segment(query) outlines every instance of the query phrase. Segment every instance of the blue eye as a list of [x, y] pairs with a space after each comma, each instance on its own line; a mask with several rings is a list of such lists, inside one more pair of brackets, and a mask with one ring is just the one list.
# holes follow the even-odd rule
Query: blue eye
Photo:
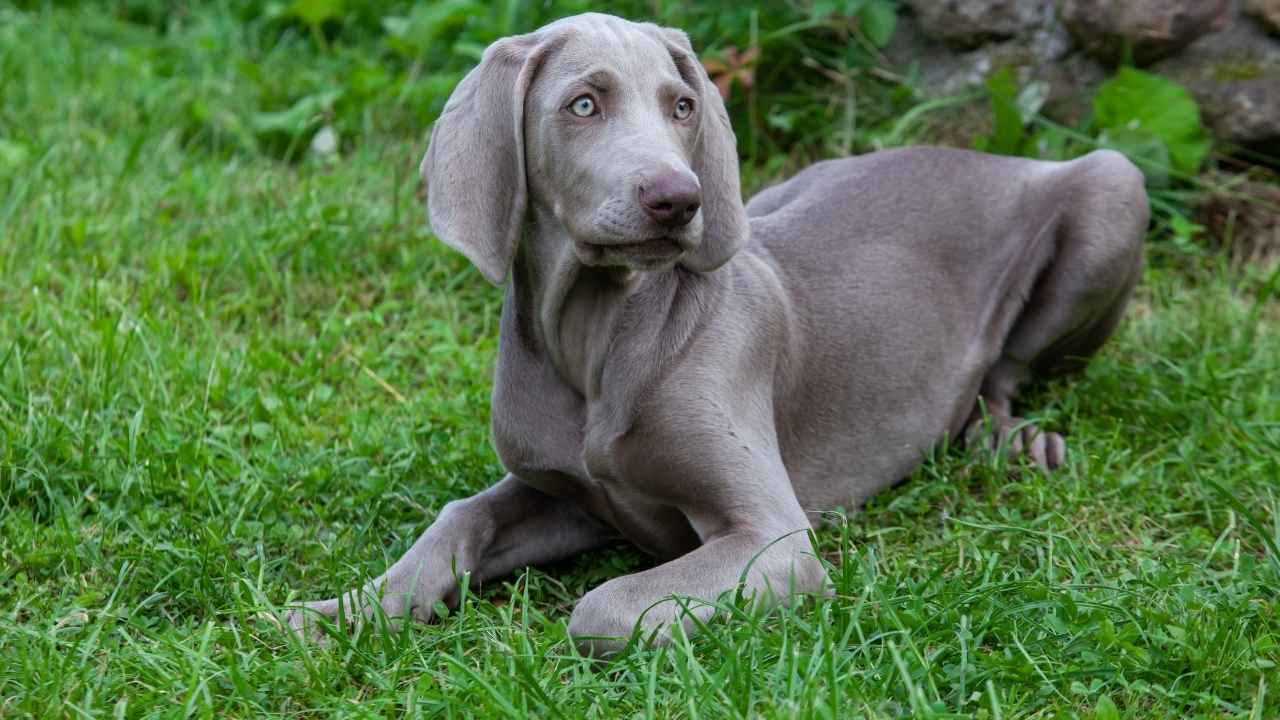
[[692, 114], [693, 108], [693, 101], [688, 98], [681, 98], [675, 105], [673, 115], [676, 119], [682, 120], [686, 119]]
[[570, 105], [570, 109], [572, 113], [579, 117], [588, 117], [596, 114], [596, 106], [594, 101], [590, 96], [584, 95], [573, 100]]

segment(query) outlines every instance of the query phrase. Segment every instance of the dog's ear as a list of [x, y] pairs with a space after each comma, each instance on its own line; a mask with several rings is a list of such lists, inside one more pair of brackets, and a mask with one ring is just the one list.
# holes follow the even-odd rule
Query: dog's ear
[[433, 232], [446, 244], [464, 254], [490, 282], [499, 285], [505, 280], [515, 255], [526, 210], [526, 181], [523, 133], [524, 100], [538, 65], [549, 48], [542, 36], [537, 33], [501, 39], [487, 48], [479, 65], [469, 72], [454, 90], [432, 130], [428, 148], [419, 169], [427, 188], [428, 219]]
[[741, 193], [736, 140], [723, 100], [693, 50], [687, 35], [680, 30], [650, 26], [667, 47], [683, 79], [698, 93], [699, 113], [698, 129], [692, 165], [701, 185], [703, 222], [703, 235], [701, 245], [680, 263], [694, 272], [709, 272], [726, 263], [745, 243], [750, 232]]

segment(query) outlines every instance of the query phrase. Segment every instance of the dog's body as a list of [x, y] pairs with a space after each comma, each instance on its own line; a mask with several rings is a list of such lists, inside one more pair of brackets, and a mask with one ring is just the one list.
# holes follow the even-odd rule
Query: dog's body
[[[937, 442], [988, 422], [995, 438], [1049, 469], [1063, 463], [1062, 437], [1027, 426], [1011, 411], [1014, 395], [1033, 370], [1049, 372], [1095, 351], [1113, 330], [1139, 272], [1147, 209], [1141, 174], [1120, 155], [1102, 151], [1068, 163], [1039, 162], [935, 148], [903, 149], [817, 164], [741, 206], [733, 144], [723, 107], [680, 33], [589, 14], [496, 45], [450, 101], [423, 164], [434, 230], [497, 282], [510, 268], [492, 410], [495, 445], [510, 476], [483, 494], [451, 504], [400, 561], [347, 602], [378, 602], [388, 614], [428, 617], [434, 603], [456, 592], [455, 570], [486, 578], [581, 552], [620, 534], [667, 562], [647, 571], [612, 580], [583, 596], [569, 629], [590, 651], [612, 652], [636, 625], [662, 631], [679, 615], [671, 595], [711, 601], [741, 584], [765, 601], [823, 588], [825, 573], [804, 535], [825, 510], [851, 508], [910, 473]], [[516, 137], [495, 148], [500, 130], [475, 132], [450, 115], [474, 110], [500, 91], [523, 98], [495, 113]], [[602, 46], [623, 57], [618, 73], [599, 67]], [[337, 613], [337, 599], [309, 606], [331, 617]], [[670, 116], [645, 112], [651, 97]]]

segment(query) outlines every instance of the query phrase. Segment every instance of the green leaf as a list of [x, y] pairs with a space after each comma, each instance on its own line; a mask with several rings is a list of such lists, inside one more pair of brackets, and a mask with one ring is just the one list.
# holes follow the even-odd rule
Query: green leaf
[[288, 8], [287, 14], [297, 18], [308, 25], [317, 26], [336, 18], [342, 14], [344, 4], [343, 0], [295, 0]]
[[1017, 83], [1011, 70], [1004, 67], [989, 76], [986, 82], [994, 120], [994, 127], [992, 135], [976, 138], [975, 147], [986, 152], [1010, 155], [1020, 154], [1024, 132], [1024, 123], [1017, 99], [1019, 92]]
[[311, 94], [302, 98], [287, 110], [277, 112], [255, 113], [249, 119], [249, 125], [256, 134], [281, 133], [288, 135], [297, 135], [304, 132], [320, 119], [321, 114], [330, 108], [345, 92], [341, 89], [335, 89], [323, 92]]
[[1100, 696], [1094, 708], [1093, 716], [1094, 720], [1121, 720], [1121, 716], [1118, 709], [1109, 696], [1104, 694]]
[[897, 19], [897, 9], [894, 3], [883, 0], [874, 0], [862, 7], [858, 15], [860, 27], [867, 40], [878, 48], [883, 48], [889, 43], [896, 29]]
[[1039, 129], [1025, 142], [1022, 149], [1024, 156], [1047, 160], [1059, 160], [1072, 156], [1071, 137], [1067, 132], [1056, 126], [1047, 126]]
[[1171, 163], [1170, 151], [1166, 143], [1159, 137], [1147, 131], [1122, 127], [1105, 130], [1099, 134], [1097, 139], [1099, 146], [1115, 150], [1125, 155], [1141, 169], [1146, 177], [1147, 183], [1152, 188], [1167, 188], [1170, 182], [1169, 171]]
[[[416, 4], [407, 16], [389, 16], [382, 19], [382, 24], [387, 33], [386, 41], [395, 52], [410, 57], [422, 56], [438, 45], [438, 39], [465, 24], [468, 18], [487, 12], [485, 8], [470, 0], [446, 0], [442, 2]], [[496, 38], [487, 36], [483, 38], [486, 42]]]
[[1197, 104], [1186, 89], [1167, 79], [1131, 68], [1122, 68], [1116, 75], [1101, 86], [1094, 98], [1094, 123], [1098, 130], [1114, 134], [1119, 130], [1142, 132], [1159, 140], [1166, 147], [1172, 169], [1179, 173], [1190, 174], [1197, 171], [1211, 146], [1211, 141], [1206, 137]]
[[837, 0], [815, 0], [810, 9], [810, 18], [815, 20], [824, 19], [836, 13], [840, 10], [841, 3]]
[[0, 174], [6, 174], [12, 170], [16, 170], [23, 165], [29, 155], [29, 151], [25, 145], [16, 142], [0, 139]]
[[276, 413], [280, 408], [282, 403], [278, 396], [271, 394], [266, 394], [259, 397], [262, 407], [267, 413], [272, 414]]

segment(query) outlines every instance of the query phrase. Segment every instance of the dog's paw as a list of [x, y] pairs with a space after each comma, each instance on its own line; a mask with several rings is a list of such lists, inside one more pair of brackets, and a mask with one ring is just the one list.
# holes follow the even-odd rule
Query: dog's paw
[[984, 445], [990, 452], [1003, 453], [1009, 458], [1026, 457], [1044, 472], [1050, 472], [1064, 466], [1066, 458], [1066, 442], [1060, 433], [1044, 430], [1022, 418], [1011, 417], [1007, 418], [988, 418], [972, 423], [966, 433], [966, 443], [971, 447]]
[[351, 633], [365, 620], [365, 616], [357, 609], [344, 607], [342, 613], [338, 612], [336, 599], [308, 602], [292, 606], [282, 618], [273, 618], [274, 622], [284, 630], [291, 633], [301, 641], [321, 647], [327, 647], [335, 634], [340, 632]]
[[336, 598], [302, 603], [293, 607], [285, 617], [283, 625], [302, 639], [324, 645], [337, 632], [352, 633], [365, 626], [385, 627], [397, 632], [405, 621], [429, 622], [434, 615], [433, 604], [414, 601], [412, 593], [403, 591], [388, 591], [381, 587], [367, 586]]
[[382, 612], [368, 602], [359, 602], [355, 593], [351, 593], [341, 601], [337, 598], [319, 601], [306, 602], [292, 608], [284, 618], [283, 626], [304, 641], [322, 646], [326, 646], [335, 632], [351, 633], [361, 625], [378, 616], [394, 619], [387, 611], [396, 608], [381, 608]]

